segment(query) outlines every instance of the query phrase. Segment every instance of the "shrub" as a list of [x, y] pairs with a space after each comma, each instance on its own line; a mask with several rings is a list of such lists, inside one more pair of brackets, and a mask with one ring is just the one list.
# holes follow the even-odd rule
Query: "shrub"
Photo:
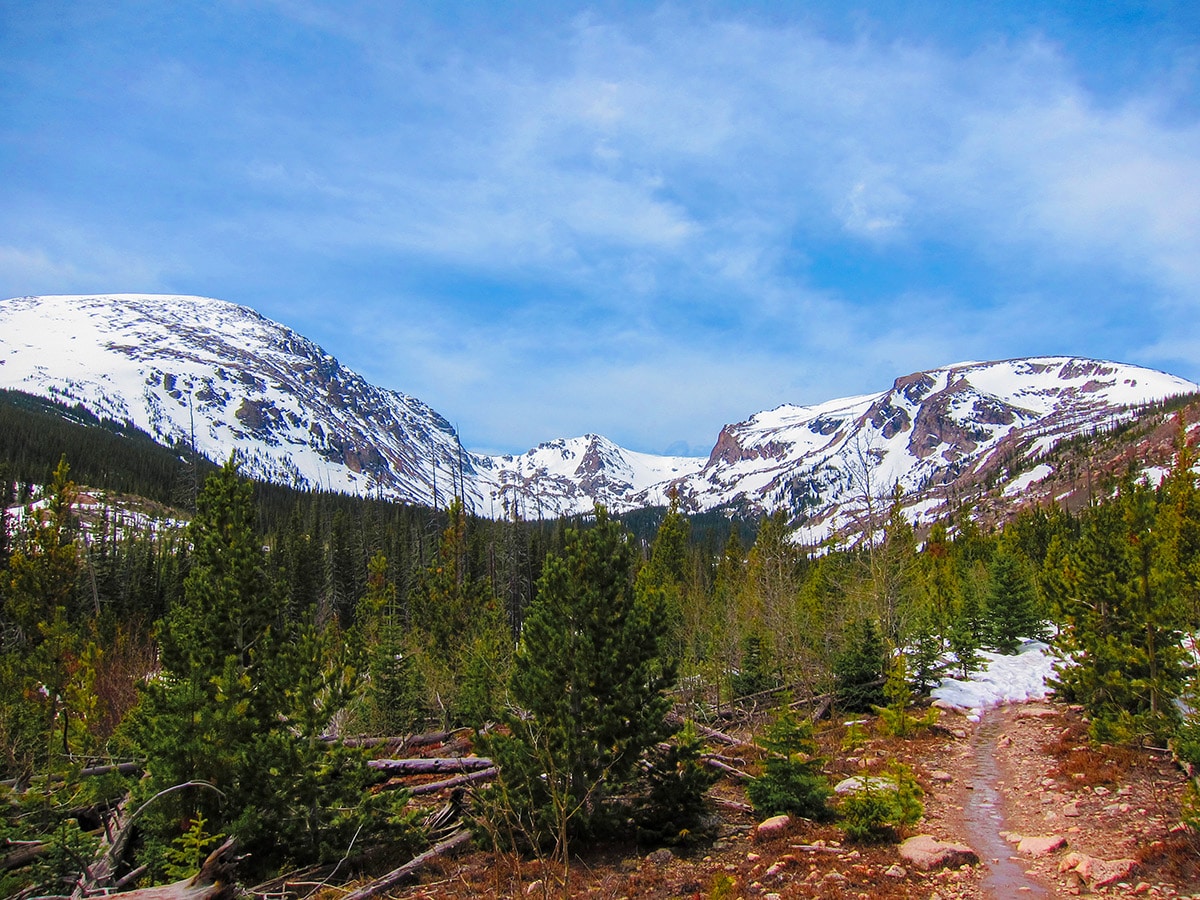
[[833, 816], [828, 804], [830, 789], [820, 770], [825, 760], [815, 755], [817, 751], [811, 724], [799, 721], [785, 706], [762, 740], [769, 753], [762, 775], [748, 784], [747, 793], [757, 813], [767, 815], [789, 814], [820, 821], [829, 821]]
[[895, 764], [888, 770], [892, 784], [881, 788], [874, 779], [863, 779], [863, 787], [843, 798], [839, 810], [845, 832], [849, 839], [861, 842], [880, 842], [897, 840], [899, 828], [917, 823], [924, 811], [920, 799], [922, 793], [910, 767], [900, 764]]

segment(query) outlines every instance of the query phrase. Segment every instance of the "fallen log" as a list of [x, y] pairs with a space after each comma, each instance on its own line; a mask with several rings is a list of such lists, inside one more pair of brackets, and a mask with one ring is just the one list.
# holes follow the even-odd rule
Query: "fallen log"
[[233, 853], [236, 839], [230, 838], [210, 854], [196, 874], [190, 878], [170, 884], [139, 889], [121, 893], [122, 900], [231, 900], [239, 893], [232, 877]]
[[[469, 842], [472, 836], [463, 829], [407, 863], [354, 891], [343, 896], [340, 900], [368, 900], [387, 891], [407, 878], [433, 860]], [[152, 900], [152, 898], [135, 898], [135, 900]]]
[[6, 840], [4, 846], [8, 850], [0, 859], [0, 870], [6, 870], [23, 867], [49, 852], [49, 845], [40, 841], [18, 841]]
[[494, 767], [445, 780], [408, 788], [409, 794], [414, 796], [437, 792], [482, 780], [494, 778], [498, 773], [498, 769]]
[[[140, 773], [144, 767], [141, 763], [133, 762], [102, 765], [87, 767], [80, 770], [77, 777], [84, 778], [110, 774], [131, 775]], [[65, 781], [67, 776], [60, 774], [34, 775], [28, 781], [38, 783], [48, 781], [52, 783]], [[7, 779], [0, 782], [0, 786], [9, 787], [16, 787], [18, 779]]]
[[433, 774], [470, 771], [494, 767], [494, 761], [488, 758], [472, 757], [441, 757], [437, 758], [401, 759], [381, 759], [368, 761], [368, 767], [392, 773], [399, 773], [404, 775]]

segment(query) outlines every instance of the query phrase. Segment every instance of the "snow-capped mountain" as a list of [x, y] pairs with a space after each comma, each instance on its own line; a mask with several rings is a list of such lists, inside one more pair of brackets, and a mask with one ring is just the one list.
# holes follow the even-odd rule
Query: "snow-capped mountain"
[[446, 420], [415, 398], [373, 386], [307, 339], [245, 307], [204, 297], [126, 295], [29, 297], [0, 301], [0, 386], [80, 403], [99, 415], [134, 424], [165, 444], [195, 445], [199, 451], [219, 463], [236, 451], [247, 475], [290, 485], [365, 494], [378, 492], [429, 504], [439, 472], [444, 494], [461, 467], [466, 479], [474, 476], [469, 455], [461, 453], [456, 433]]
[[909, 519], [932, 519], [955, 494], [960, 498], [990, 481], [1015, 492], [1052, 473], [1051, 467], [1037, 461], [1059, 441], [1127, 421], [1144, 405], [1197, 391], [1195, 383], [1151, 369], [1068, 356], [957, 364], [898, 378], [889, 391], [803, 407], [785, 405], [723, 429], [704, 468], [678, 486], [681, 494], [696, 509], [732, 503], [756, 514], [783, 507], [804, 524], [800, 535], [815, 542], [871, 515], [881, 514], [899, 484]]
[[660, 456], [640, 453], [622, 448], [602, 436], [589, 434], [581, 437], [551, 441], [518, 456], [506, 456], [477, 459], [476, 470], [488, 483], [485, 493], [498, 499], [503, 509], [517, 511], [522, 517], [530, 518], [589, 511], [597, 501], [614, 510], [668, 504], [670, 485], [697, 474], [705, 462], [704, 458]]
[[471, 508], [484, 515], [553, 516], [592, 509], [593, 498], [625, 510], [632, 495], [663, 498], [652, 486], [698, 470], [705, 460], [654, 456], [628, 451], [597, 435], [547, 443], [521, 456], [490, 457], [466, 451], [448, 420], [414, 397], [374, 386], [305, 337], [243, 306], [202, 297], [122, 294], [117, 295], [24, 297], [0, 301], [0, 386], [81, 404], [98, 415], [132, 423], [166, 445], [192, 446], [218, 463], [235, 451], [246, 475], [293, 486], [381, 496], [431, 505], [460, 494]]
[[628, 451], [597, 435], [552, 441], [518, 456], [485, 456], [467, 451], [446, 419], [417, 399], [372, 385], [303, 336], [244, 307], [203, 297], [124, 295], [29, 297], [0, 301], [0, 386], [82, 404], [99, 415], [132, 423], [168, 445], [191, 444], [218, 462], [237, 452], [248, 475], [288, 484], [431, 503], [459, 493], [478, 514], [535, 518], [587, 512], [597, 500], [616, 512], [665, 503], [673, 491], [690, 511], [725, 507], [750, 516], [786, 508], [806, 540], [817, 541], [886, 507], [895, 485], [901, 486], [910, 519], [931, 518], [950, 500], [987, 486], [1016, 494], [1054, 472], [1043, 456], [1061, 440], [1128, 420], [1142, 405], [1200, 390], [1190, 381], [1141, 367], [1069, 357], [964, 363], [898, 378], [888, 391], [809, 406], [781, 406], [722, 429], [708, 458], [662, 457]]

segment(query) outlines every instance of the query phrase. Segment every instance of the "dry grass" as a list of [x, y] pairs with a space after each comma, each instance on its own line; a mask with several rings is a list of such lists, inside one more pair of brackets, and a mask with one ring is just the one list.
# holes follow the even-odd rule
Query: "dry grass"
[[1089, 742], [1086, 724], [1076, 719], [1067, 726], [1057, 739], [1044, 745], [1043, 750], [1058, 761], [1058, 766], [1051, 772], [1052, 776], [1082, 787], [1109, 786], [1120, 784], [1132, 768], [1137, 767], [1144, 754], [1133, 749], [1114, 746], [1093, 747]]

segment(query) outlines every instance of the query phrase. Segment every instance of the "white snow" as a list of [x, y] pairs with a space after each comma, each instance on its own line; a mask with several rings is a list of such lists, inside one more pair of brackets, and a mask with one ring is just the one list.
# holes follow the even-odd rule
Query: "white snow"
[[[464, 449], [449, 422], [415, 398], [371, 385], [301, 335], [233, 303], [200, 297], [125, 294], [13, 298], [0, 301], [0, 385], [82, 405], [101, 416], [130, 421], [164, 443], [190, 443], [219, 463], [236, 450], [248, 475], [298, 486], [385, 496], [427, 503], [461, 491], [471, 509], [482, 514], [535, 517], [587, 513], [597, 499], [616, 512], [665, 503], [675, 490], [689, 508], [705, 510], [729, 503], [757, 513], [794, 507], [799, 497], [811, 499], [804, 539], [814, 544], [853, 524], [864, 493], [871, 492], [884, 512], [894, 483], [904, 488], [909, 520], [923, 523], [939, 516], [945, 496], [937, 491], [950, 471], [978, 471], [1013, 429], [1024, 429], [1041, 453], [1057, 441], [1128, 414], [1121, 405], [1196, 391], [1197, 385], [1156, 371], [1117, 363], [1068, 357], [962, 363], [923, 373], [887, 390], [807, 406], [783, 405], [724, 428], [721, 439], [730, 445], [713, 457], [661, 457], [628, 451], [597, 435], [553, 441], [518, 456], [483, 456]], [[1007, 484], [1009, 494], [1024, 490], [1046, 471], [1041, 466]], [[948, 427], [917, 428], [922, 413]], [[911, 505], [921, 491], [931, 491], [918, 508]]]
[[1038, 465], [1028, 472], [1021, 474], [1007, 485], [1004, 490], [1005, 496], [1013, 496], [1022, 492], [1031, 485], [1044, 479], [1053, 473], [1052, 467], [1044, 463]]
[[1054, 657], [1050, 654], [1048, 645], [1040, 641], [1026, 640], [1016, 655], [1006, 655], [984, 651], [978, 654], [984, 662], [984, 667], [970, 676], [968, 680], [945, 679], [930, 693], [937, 705], [966, 712], [968, 720], [978, 722], [985, 709], [1005, 703], [1013, 703], [1046, 698], [1050, 690], [1046, 681], [1053, 673]]

